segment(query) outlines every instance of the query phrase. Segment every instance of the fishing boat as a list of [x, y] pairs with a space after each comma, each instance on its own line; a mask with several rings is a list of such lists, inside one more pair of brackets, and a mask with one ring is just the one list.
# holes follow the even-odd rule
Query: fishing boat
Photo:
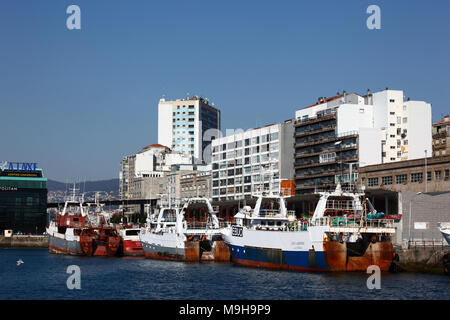
[[128, 256], [144, 256], [144, 252], [139, 238], [140, 228], [136, 227], [129, 226], [125, 226], [125, 227], [119, 230], [121, 241], [119, 249], [119, 255]]
[[49, 252], [59, 254], [98, 256], [112, 256], [116, 254], [120, 241], [120, 237], [115, 228], [107, 223], [106, 216], [98, 202], [94, 203], [97, 208], [95, 212], [90, 212], [91, 203], [85, 203], [83, 199], [83, 194], [80, 198], [76, 196], [76, 189], [74, 185], [71, 197], [65, 201], [64, 207], [61, 213], [57, 212], [55, 218], [51, 220], [46, 229], [49, 239]]
[[339, 183], [333, 192], [317, 192], [320, 197], [312, 217], [307, 219], [297, 219], [294, 211], [287, 211], [284, 197], [270, 193], [266, 195], [260, 194], [253, 209], [247, 205], [234, 216], [235, 222], [231, 225], [222, 229], [222, 236], [225, 242], [229, 247], [233, 263], [239, 265], [266, 268], [283, 269], [299, 271], [366, 271], [369, 265], [378, 265], [383, 272], [388, 270], [394, 257], [392, 241], [392, 236], [395, 232], [393, 225], [393, 220], [376, 218], [377, 213], [363, 192], [343, 191]]
[[[81, 248], [85, 256], [100, 256], [104, 257], [106, 256], [110, 257], [116, 255], [118, 251], [121, 239], [116, 227], [109, 223], [108, 216], [109, 216], [104, 210], [104, 204], [100, 204], [99, 199], [96, 194], [95, 203], [87, 203], [88, 211], [88, 218], [89, 224], [82, 231], [80, 235]], [[89, 209], [92, 205], [95, 209], [92, 213]]]
[[49, 239], [49, 253], [76, 255], [82, 255], [84, 254], [80, 244], [80, 236], [82, 231], [85, 227], [87, 222], [87, 213], [88, 209], [83, 205], [83, 199], [78, 200], [76, 194], [75, 186], [71, 198], [66, 199], [62, 212], [57, 212], [55, 218], [51, 220], [46, 229]]
[[444, 239], [448, 242], [446, 243], [450, 245], [450, 227], [443, 227], [439, 229], [441, 230], [440, 231], [444, 238]]
[[[147, 226], [141, 229], [139, 236], [144, 252], [146, 258], [165, 260], [171, 260], [193, 262], [207, 261], [226, 262], [230, 260], [230, 256], [228, 248], [222, 240], [220, 231], [219, 222], [216, 214], [207, 198], [196, 197], [188, 199], [182, 208], [175, 206], [162, 206], [157, 214], [152, 216], [147, 219]], [[195, 209], [198, 216], [192, 215], [187, 216], [190, 210]]]

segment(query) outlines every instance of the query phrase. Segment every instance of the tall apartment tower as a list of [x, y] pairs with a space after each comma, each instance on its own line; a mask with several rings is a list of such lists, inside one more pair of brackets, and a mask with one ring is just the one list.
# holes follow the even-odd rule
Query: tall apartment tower
[[369, 92], [364, 96], [354, 93], [343, 93], [330, 98], [321, 97], [316, 104], [301, 109], [296, 112], [295, 135], [295, 170], [296, 190], [297, 194], [314, 192], [316, 188], [334, 188], [338, 181], [345, 183], [351, 181], [356, 181], [358, 168], [369, 165], [422, 158], [427, 154], [431, 156], [431, 104], [421, 101], [404, 100], [403, 91], [387, 89], [373, 94]]
[[[210, 141], [203, 141], [204, 135], [208, 130], [213, 129], [220, 130], [220, 111], [214, 107], [206, 99], [195, 96], [187, 99], [178, 99], [174, 101], [167, 101], [161, 98], [158, 105], [158, 143], [162, 145], [169, 146], [173, 150], [192, 156], [197, 159], [203, 159], [203, 153], [206, 147], [209, 145]], [[216, 134], [211, 135], [216, 137]]]
[[274, 194], [280, 193], [282, 180], [293, 180], [294, 173], [292, 163], [294, 149], [293, 148], [294, 123], [292, 119], [278, 124], [268, 125], [264, 127], [252, 129], [212, 140], [212, 197], [213, 201], [249, 199], [260, 192], [271, 189]]

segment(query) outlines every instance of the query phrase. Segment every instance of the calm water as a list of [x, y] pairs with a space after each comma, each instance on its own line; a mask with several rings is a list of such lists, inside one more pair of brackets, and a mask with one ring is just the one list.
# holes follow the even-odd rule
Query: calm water
[[[228, 264], [188, 264], [176, 262], [151, 260], [139, 258], [93, 258], [50, 255], [46, 249], [0, 249], [0, 299], [214, 299], [384, 299], [450, 299], [450, 277], [446, 276], [418, 274], [382, 274], [380, 290], [367, 290], [366, 281], [369, 275], [362, 273], [308, 273], [286, 272], [239, 267]], [[81, 269], [81, 290], [67, 290], [66, 282], [69, 275], [65, 271], [69, 265], [78, 265]], [[21, 259], [25, 262], [17, 267], [16, 261]]]

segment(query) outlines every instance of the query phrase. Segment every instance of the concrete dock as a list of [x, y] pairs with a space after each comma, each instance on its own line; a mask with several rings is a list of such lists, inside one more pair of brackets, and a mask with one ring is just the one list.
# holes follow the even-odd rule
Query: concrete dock
[[424, 248], [417, 247], [405, 249], [399, 247], [394, 250], [397, 255], [394, 262], [393, 271], [420, 272], [442, 274], [450, 274], [450, 246], [444, 246], [440, 247], [422, 247]]
[[0, 236], [0, 248], [48, 248], [48, 235], [14, 235], [10, 237]]

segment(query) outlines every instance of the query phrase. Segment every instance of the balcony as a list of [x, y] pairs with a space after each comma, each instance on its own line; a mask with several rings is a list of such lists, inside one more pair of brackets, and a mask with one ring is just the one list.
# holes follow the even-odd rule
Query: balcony
[[323, 121], [331, 119], [336, 119], [336, 111], [332, 110], [334, 111], [331, 111], [327, 114], [322, 115], [318, 115], [315, 117], [311, 117], [307, 119], [297, 119], [294, 124], [294, 127], [299, 127], [304, 126], [308, 124], [312, 124], [314, 123]]
[[322, 144], [332, 142], [336, 142], [342, 140], [342, 138], [357, 137], [359, 132], [355, 131], [349, 131], [351, 132], [346, 132], [329, 137], [322, 136], [314, 139], [310, 139], [306, 142], [302, 143], [295, 143], [294, 146], [297, 150], [297, 148], [302, 148], [306, 146], [309, 146], [318, 144]]
[[296, 138], [312, 135], [324, 132], [331, 131], [335, 130], [335, 125], [333, 124], [334, 125], [330, 125], [322, 127], [318, 129], [316, 129], [306, 130], [301, 133], [297, 133], [293, 136]]

